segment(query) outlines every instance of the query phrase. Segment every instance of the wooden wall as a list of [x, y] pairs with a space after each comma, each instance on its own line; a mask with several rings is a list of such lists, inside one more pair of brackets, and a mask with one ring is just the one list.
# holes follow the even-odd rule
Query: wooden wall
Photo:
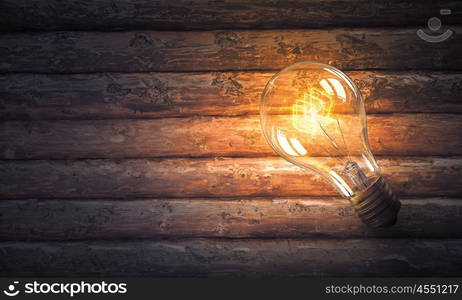
[[[462, 49], [462, 2], [452, 1], [431, 1], [303, 0], [299, 1], [241, 0], [218, 1], [90, 0], [2, 0], [0, 6], [0, 276], [211, 276], [215, 275], [364, 276], [462, 276]], [[391, 229], [371, 230], [362, 225], [351, 207], [325, 181], [278, 158], [264, 141], [259, 127], [258, 110], [260, 94], [266, 81], [280, 68], [304, 59], [319, 60], [343, 69], [356, 81], [366, 99], [371, 146], [386, 177], [403, 201], [398, 224]], [[453, 14], [442, 19], [455, 33], [448, 41], [436, 45], [422, 41], [414, 33], [442, 8], [452, 8]]]

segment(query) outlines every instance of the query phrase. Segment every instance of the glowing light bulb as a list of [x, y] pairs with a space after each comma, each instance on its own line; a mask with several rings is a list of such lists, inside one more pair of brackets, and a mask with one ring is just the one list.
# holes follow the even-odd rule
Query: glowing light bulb
[[401, 205], [399, 200], [382, 177], [381, 171], [372, 154], [369, 146], [363, 97], [354, 83], [346, 74], [331, 66], [319, 62], [306, 61], [291, 65], [278, 73], [270, 80], [263, 91], [260, 112], [262, 129], [268, 142], [277, 153], [290, 162], [305, 169], [313, 171], [327, 180], [337, 189], [342, 196], [350, 200], [363, 222], [372, 227], [386, 227], [394, 225]]

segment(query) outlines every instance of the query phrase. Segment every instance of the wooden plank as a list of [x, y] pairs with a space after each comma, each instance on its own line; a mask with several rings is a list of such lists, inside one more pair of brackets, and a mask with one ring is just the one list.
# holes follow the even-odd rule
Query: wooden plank
[[403, 200], [398, 222], [394, 227], [385, 229], [371, 229], [362, 224], [348, 200], [335, 198], [305, 198], [235, 199], [129, 199], [129, 201], [99, 200], [0, 200], [0, 209], [3, 213], [0, 225], [0, 240], [60, 240], [119, 239], [154, 239], [162, 237], [231, 237], [235, 238], [264, 237], [292, 238], [301, 237], [385, 237], [462, 238], [462, 199], [424, 198]]
[[8, 242], [0, 243], [0, 276], [57, 276], [61, 277], [74, 276], [218, 276], [229, 275], [252, 276], [372, 276], [376, 277], [391, 276], [461, 276], [462, 241], [458, 239], [345, 239], [276, 240], [190, 239], [192, 240], [152, 241], [64, 242]]
[[86, 30], [157, 29], [164, 30], [241, 28], [245, 29], [266, 28], [321, 28], [329, 26], [395, 26], [410, 25], [425, 26], [428, 18], [439, 15], [439, 8], [452, 8], [452, 15], [442, 17], [445, 24], [460, 24], [462, 7], [458, 1], [423, 1], [395, 0], [384, 2], [341, 0], [306, 0], [293, 2], [264, 0], [255, 1], [241, 0], [223, 1], [215, 0], [173, 1], [128, 0], [68, 1], [51, 0], [46, 1], [34, 0], [3, 0], [0, 12], [0, 30], [63, 30], [67, 29]]
[[[305, 171], [279, 158], [218, 158], [214, 159], [110, 160], [44, 161], [39, 160], [29, 161], [0, 161], [0, 197], [4, 199], [33, 198], [120, 198], [143, 197], [228, 197], [251, 196], [298, 196], [311, 195], [320, 196], [339, 195], [336, 191], [320, 177], [311, 172]], [[458, 157], [443, 158], [439, 157], [404, 157], [400, 158], [381, 158], [378, 162], [394, 190], [401, 195], [451, 196], [458, 197], [462, 191], [462, 159]], [[333, 164], [334, 158], [319, 158], [320, 163]]]
[[[263, 138], [258, 115], [249, 117], [211, 117], [144, 120], [34, 121], [12, 121], [0, 123], [0, 159], [32, 159], [117, 158], [181, 157], [233, 156], [251, 156], [276, 155]], [[374, 155], [462, 155], [462, 115], [438, 114], [411, 114], [393, 115], [372, 115], [368, 117], [369, 139]], [[321, 143], [311, 145], [310, 149], [311, 156], [330, 156]], [[362, 142], [358, 139], [350, 139], [348, 149], [362, 149]]]
[[278, 70], [296, 61], [305, 60], [316, 60], [328, 63], [343, 69], [462, 69], [462, 59], [459, 54], [462, 50], [462, 27], [454, 27], [454, 35], [447, 42], [434, 44], [421, 40], [416, 34], [417, 28], [373, 29], [297, 30], [230, 31], [161, 32], [150, 31], [128, 32], [61, 32], [4, 34], [0, 36], [0, 73], [11, 72], [68, 73], [97, 72], [191, 71], [256, 70]]
[[[142, 73], [120, 74], [121, 73], [63, 75], [49, 74], [0, 74], [0, 113], [3, 119], [96, 119], [119, 118], [144, 118], [201, 115], [233, 115], [258, 114], [261, 93], [265, 85], [275, 72], [217, 72], [213, 73]], [[462, 90], [462, 73], [416, 72], [353, 71], [347, 73], [358, 85], [365, 99], [368, 113], [462, 112], [462, 104], [458, 100]]]

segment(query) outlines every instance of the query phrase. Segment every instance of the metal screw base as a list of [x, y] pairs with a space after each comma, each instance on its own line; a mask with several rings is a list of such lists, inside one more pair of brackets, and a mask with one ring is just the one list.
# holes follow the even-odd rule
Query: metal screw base
[[374, 228], [387, 227], [393, 226], [397, 220], [397, 216], [401, 206], [400, 202], [396, 195], [393, 192], [386, 181], [381, 176], [376, 182], [364, 191], [349, 199], [350, 200], [362, 221], [367, 225]]

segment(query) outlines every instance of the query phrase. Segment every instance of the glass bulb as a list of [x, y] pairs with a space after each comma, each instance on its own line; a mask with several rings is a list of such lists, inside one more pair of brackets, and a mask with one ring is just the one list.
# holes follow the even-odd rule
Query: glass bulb
[[300, 167], [314, 172], [323, 177], [333, 185], [343, 197], [350, 199], [362, 221], [372, 227], [384, 227], [391, 226], [395, 223], [400, 206], [400, 202], [381, 175], [381, 171], [372, 154], [369, 146], [364, 102], [358, 89], [352, 80], [344, 73], [330, 65], [311, 61], [304, 61], [292, 65], [284, 69], [271, 78], [263, 91], [260, 112], [262, 130], [268, 142], [275, 151], [286, 160]]

